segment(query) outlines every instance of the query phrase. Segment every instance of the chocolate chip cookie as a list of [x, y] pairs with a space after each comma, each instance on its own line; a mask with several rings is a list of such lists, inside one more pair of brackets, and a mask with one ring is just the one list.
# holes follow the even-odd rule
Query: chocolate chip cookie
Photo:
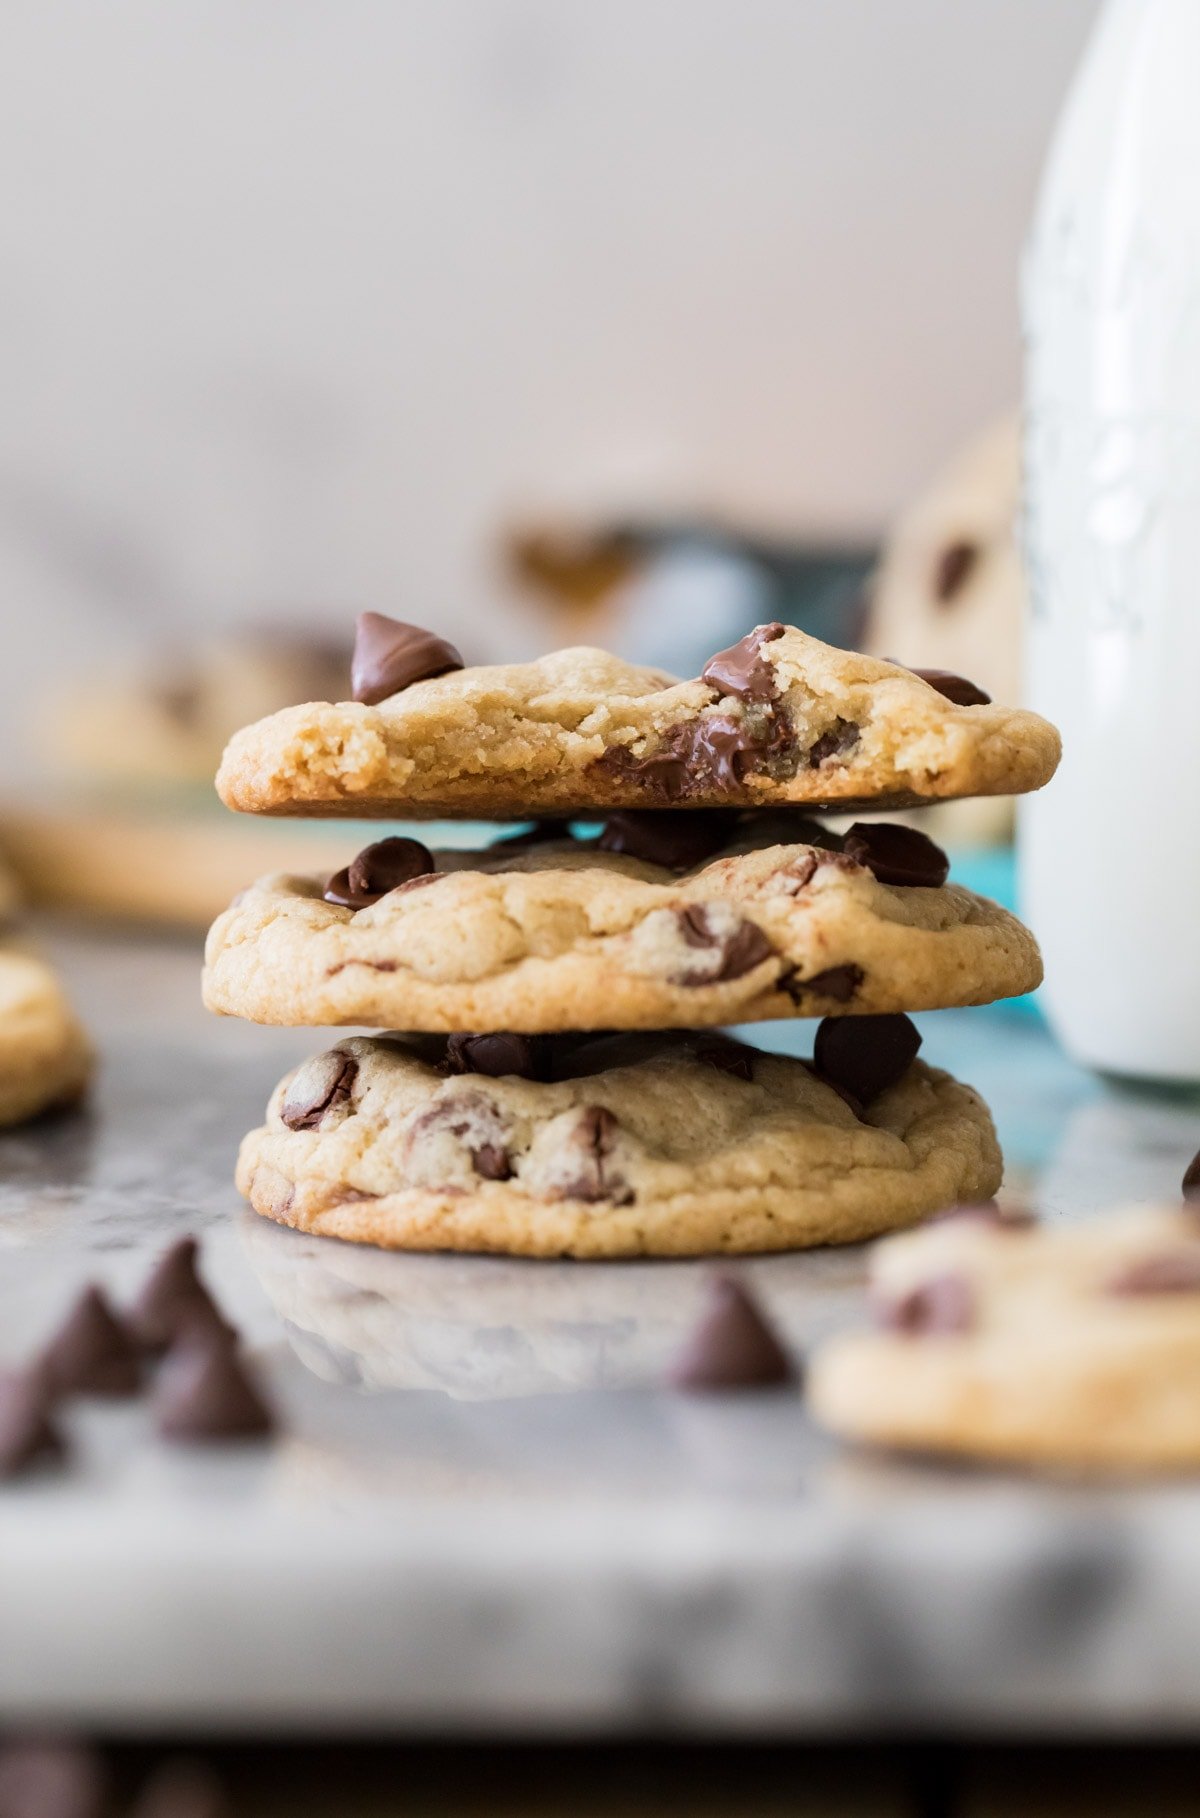
[[982, 1003], [1030, 990], [1041, 981], [1040, 957], [1033, 936], [1008, 912], [946, 881], [946, 856], [920, 832], [883, 823], [855, 826], [843, 837], [787, 811], [744, 819], [705, 812], [615, 815], [597, 838], [574, 840], [565, 829], [500, 841], [484, 852], [431, 853], [411, 838], [375, 842], [327, 881], [275, 875], [251, 887], [217, 920], [209, 936], [203, 998], [210, 1009], [264, 1023], [373, 1026], [432, 1031], [496, 1028], [538, 1032], [578, 1029], [672, 1027], [837, 1013], [864, 1014]]
[[871, 1273], [878, 1330], [833, 1338], [810, 1361], [809, 1391], [816, 1417], [844, 1437], [895, 1447], [1054, 1468], [1121, 1471], [1200, 1468], [1200, 1217], [1192, 1208], [1122, 1213], [1064, 1229], [1047, 1229], [976, 1210], [879, 1245]]
[[228, 807], [258, 813], [395, 817], [462, 816], [504, 817], [631, 808], [768, 806], [793, 803], [889, 807], [971, 795], [1016, 794], [1042, 786], [1055, 771], [1060, 747], [1056, 729], [1034, 714], [995, 705], [969, 681], [934, 670], [924, 676], [889, 662], [832, 648], [789, 626], [766, 624], [708, 662], [699, 678], [689, 681], [630, 665], [596, 648], [567, 649], [527, 664], [464, 669], [458, 652], [434, 634], [364, 614], [354, 668], [357, 700], [296, 706], [246, 728], [231, 739], [218, 774], [217, 789]]
[[348, 1038], [285, 1077], [272, 1097], [265, 1125], [246, 1137], [239, 1157], [237, 1184], [258, 1212], [306, 1231], [401, 1249], [488, 1251], [540, 1256], [605, 1257], [778, 1250], [853, 1240], [906, 1224], [956, 1200], [986, 1200], [998, 1188], [1002, 1163], [988, 1111], [972, 1089], [913, 1058], [919, 1038], [905, 1018], [882, 1018], [808, 1062], [756, 1050], [713, 1031], [535, 1038], [510, 1034], [438, 1037]]
[[54, 973], [43, 961], [21, 950], [0, 948], [0, 1127], [21, 1123], [50, 1109], [73, 1102], [82, 1094], [91, 1070], [90, 1046]]

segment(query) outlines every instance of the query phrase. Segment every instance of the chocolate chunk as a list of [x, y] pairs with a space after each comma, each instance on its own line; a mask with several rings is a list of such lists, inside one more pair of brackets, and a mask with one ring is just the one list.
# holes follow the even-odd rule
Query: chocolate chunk
[[797, 1382], [798, 1373], [788, 1352], [748, 1290], [732, 1277], [723, 1276], [711, 1281], [707, 1308], [668, 1373], [672, 1387], [692, 1391], [717, 1392], [781, 1386]]
[[794, 743], [786, 714], [780, 709], [740, 713], [706, 712], [669, 730], [656, 750], [638, 758], [621, 746], [613, 746], [596, 761], [596, 768], [636, 784], [663, 802], [676, 802], [715, 791], [739, 792], [747, 775], [771, 768], [794, 754]]
[[806, 760], [810, 768], [817, 768], [824, 762], [842, 757], [856, 746], [861, 736], [861, 727], [855, 722], [839, 717], [809, 748], [806, 754]]
[[981, 555], [980, 546], [974, 542], [963, 539], [951, 543], [942, 550], [935, 565], [933, 587], [935, 601], [943, 607], [951, 604], [977, 565]]
[[231, 1818], [231, 1809], [218, 1778], [202, 1762], [181, 1758], [167, 1761], [153, 1773], [145, 1785], [130, 1812], [130, 1818]]
[[1200, 1150], [1189, 1164], [1184, 1174], [1181, 1186], [1182, 1195], [1185, 1200], [1200, 1200]]
[[592, 1203], [609, 1201], [616, 1205], [629, 1204], [634, 1196], [627, 1183], [611, 1162], [619, 1126], [617, 1118], [604, 1106], [592, 1105], [581, 1108], [568, 1141], [571, 1153], [570, 1172], [566, 1181], [558, 1187], [556, 1196]]
[[975, 1296], [969, 1281], [961, 1274], [947, 1273], [932, 1278], [893, 1298], [886, 1298], [875, 1303], [878, 1322], [887, 1330], [911, 1335], [964, 1333], [975, 1324], [976, 1311]]
[[714, 954], [717, 963], [686, 969], [674, 981], [686, 986], [699, 986], [732, 980], [743, 976], [774, 955], [775, 949], [761, 929], [754, 923], [724, 911], [724, 905], [689, 904], [676, 912], [681, 935], [688, 947]]
[[757, 627], [734, 645], [714, 655], [704, 667], [701, 679], [723, 694], [731, 694], [743, 700], [764, 703], [773, 702], [779, 698], [773, 666], [762, 655], [762, 646], [784, 635], [785, 627], [779, 621]]
[[372, 612], [365, 612], [358, 616], [351, 674], [353, 699], [364, 704], [375, 704], [417, 682], [464, 668], [462, 656], [452, 644], [421, 628]]
[[569, 840], [573, 838], [571, 822], [567, 818], [544, 817], [535, 821], [532, 827], [513, 834], [499, 836], [491, 842], [491, 850], [502, 848], [513, 850], [536, 846], [545, 843]]
[[48, 1395], [54, 1397], [74, 1393], [120, 1396], [135, 1394], [141, 1386], [141, 1358], [137, 1346], [100, 1289], [92, 1284], [85, 1288], [61, 1327], [40, 1355], [36, 1367], [38, 1378]]
[[358, 1063], [354, 1057], [337, 1048], [306, 1062], [297, 1072], [287, 1090], [280, 1112], [283, 1123], [294, 1131], [318, 1129], [329, 1115], [350, 1102], [358, 1071]]
[[102, 1818], [108, 1808], [108, 1778], [96, 1752], [71, 1742], [31, 1741], [24, 1743], [15, 1742], [0, 1750], [0, 1813], [5, 1818]]
[[844, 837], [844, 852], [859, 864], [866, 866], [881, 883], [912, 888], [934, 888], [945, 884], [949, 871], [949, 862], [945, 853], [929, 837], [915, 829], [900, 824], [855, 822]]
[[1120, 1296], [1133, 1296], [1162, 1293], [1200, 1293], [1200, 1249], [1181, 1248], [1146, 1256], [1126, 1263], [1106, 1283], [1108, 1293]]
[[0, 1376], [0, 1481], [14, 1477], [36, 1464], [61, 1458], [65, 1450], [61, 1436], [51, 1420], [49, 1397], [36, 1371], [20, 1375]]
[[780, 987], [798, 1004], [810, 997], [823, 997], [835, 1002], [843, 1003], [851, 1001], [863, 982], [865, 975], [861, 967], [851, 963], [830, 968], [805, 979], [798, 978], [794, 968], [779, 980]]
[[736, 811], [704, 810], [674, 812], [649, 810], [620, 812], [609, 815], [599, 840], [599, 849], [645, 860], [675, 871], [686, 871], [700, 864], [724, 847], [732, 835], [738, 819]]
[[158, 1431], [163, 1437], [186, 1442], [257, 1437], [269, 1434], [274, 1428], [273, 1414], [230, 1339], [212, 1330], [192, 1330], [170, 1351], [164, 1364], [153, 1403]]
[[405, 884], [435, 874], [435, 863], [428, 849], [416, 840], [395, 836], [371, 844], [358, 853], [350, 865], [333, 875], [326, 885], [323, 893], [325, 901], [357, 910], [373, 904], [386, 894]]
[[475, 1173], [483, 1178], [495, 1181], [510, 1180], [513, 1172], [510, 1159], [506, 1151], [502, 1146], [486, 1143], [472, 1151], [472, 1163]]
[[478, 1074], [492, 1077], [517, 1076], [532, 1080], [546, 1078], [542, 1043], [527, 1035], [509, 1032], [497, 1032], [488, 1034], [455, 1033], [449, 1036], [447, 1043], [447, 1062], [452, 1072]]
[[157, 1352], [164, 1350], [193, 1325], [215, 1326], [232, 1331], [197, 1273], [198, 1242], [193, 1236], [184, 1236], [169, 1248], [155, 1265], [127, 1315], [127, 1324], [144, 1351]]
[[814, 1063], [819, 1076], [851, 1093], [861, 1104], [868, 1105], [907, 1072], [921, 1047], [921, 1035], [908, 1017], [900, 1014], [826, 1018], [819, 1024], [814, 1043]]
[[920, 678], [953, 703], [962, 706], [990, 704], [992, 697], [969, 680], [944, 670], [933, 668], [914, 668], [909, 672]]
[[698, 1041], [695, 1051], [695, 1059], [733, 1077], [749, 1082], [753, 1080], [756, 1051], [747, 1045], [725, 1035], [718, 1031], [707, 1034]]

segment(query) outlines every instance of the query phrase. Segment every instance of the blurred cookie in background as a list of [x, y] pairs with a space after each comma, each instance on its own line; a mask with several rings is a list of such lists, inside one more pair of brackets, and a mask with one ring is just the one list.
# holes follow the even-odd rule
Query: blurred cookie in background
[[49, 1110], [66, 1107], [81, 1098], [92, 1069], [91, 1048], [54, 972], [43, 960], [17, 947], [0, 946], [0, 1128], [22, 1123]]

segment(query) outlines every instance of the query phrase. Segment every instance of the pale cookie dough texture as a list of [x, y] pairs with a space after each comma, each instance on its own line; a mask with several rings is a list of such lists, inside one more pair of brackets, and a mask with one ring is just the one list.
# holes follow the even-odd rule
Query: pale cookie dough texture
[[683, 1027], [835, 1013], [873, 1013], [980, 1004], [1033, 989], [1041, 980], [1040, 956], [1032, 935], [1006, 910], [955, 885], [915, 889], [886, 884], [844, 854], [796, 843], [736, 851], [678, 877], [659, 864], [562, 840], [527, 848], [436, 854], [440, 876], [420, 878], [357, 910], [324, 901], [321, 881], [281, 875], [265, 878], [242, 894], [215, 923], [208, 937], [203, 1001], [213, 1011], [271, 1024], [323, 1026], [343, 1024], [430, 1031]]
[[21, 1123], [47, 1110], [70, 1104], [81, 1096], [91, 1071], [91, 1052], [86, 1038], [52, 970], [39, 959], [20, 951], [0, 948], [0, 1127]]
[[289, 708], [234, 735], [216, 778], [220, 797], [230, 808], [267, 814], [524, 817], [530, 814], [663, 806], [756, 806], [795, 803], [887, 808], [957, 797], [1020, 793], [1039, 787], [1053, 775], [1061, 747], [1056, 729], [1034, 714], [990, 704], [959, 706], [903, 667], [825, 645], [792, 627], [762, 642], [757, 674], [732, 692], [704, 679], [681, 681], [589, 648], [567, 649], [527, 664], [465, 669], [414, 684], [376, 705], [315, 703]]
[[1003, 1166], [988, 1111], [973, 1090], [916, 1061], [860, 1115], [801, 1060], [759, 1053], [703, 1034], [578, 1039], [550, 1046], [549, 1079], [453, 1072], [438, 1041], [350, 1037], [285, 1078], [272, 1097], [265, 1126], [246, 1136], [239, 1157], [237, 1184], [258, 1212], [305, 1231], [399, 1249], [490, 1251], [536, 1256], [609, 1257], [767, 1251], [854, 1240], [907, 1224], [959, 1199], [984, 1200], [998, 1187]]
[[808, 1391], [816, 1418], [844, 1437], [887, 1446], [1053, 1469], [1127, 1472], [1200, 1468], [1200, 1216], [1192, 1209], [1122, 1212], [1061, 1229], [1010, 1226], [972, 1213], [879, 1245], [873, 1257], [873, 1292], [884, 1329], [831, 1339], [811, 1360]]

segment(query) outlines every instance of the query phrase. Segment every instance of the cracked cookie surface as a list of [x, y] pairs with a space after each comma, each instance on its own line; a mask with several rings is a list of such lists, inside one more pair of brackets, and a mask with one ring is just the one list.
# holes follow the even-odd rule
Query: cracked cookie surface
[[809, 1397], [817, 1418], [840, 1435], [880, 1445], [1052, 1468], [1113, 1471], [1200, 1468], [1200, 1218], [1194, 1209], [1133, 1210], [1054, 1230], [967, 1213], [881, 1244], [872, 1257], [872, 1290], [881, 1329], [838, 1336], [820, 1348], [810, 1362]]
[[238, 1160], [237, 1185], [258, 1212], [308, 1232], [400, 1249], [504, 1252], [534, 1256], [606, 1257], [767, 1251], [854, 1240], [901, 1226], [960, 1199], [987, 1199], [998, 1187], [1002, 1164], [988, 1111], [974, 1090], [914, 1060], [863, 1108], [800, 1059], [764, 1053], [704, 1031], [634, 1036], [526, 1038], [348, 1038], [283, 1079], [270, 1101], [265, 1125], [246, 1136]]
[[711, 660], [700, 679], [685, 681], [632, 665], [596, 648], [565, 649], [530, 663], [461, 669], [417, 682], [377, 702], [310, 703], [285, 710], [238, 732], [227, 747], [216, 781], [221, 799], [231, 808], [257, 813], [406, 818], [433, 816], [523, 817], [531, 813], [673, 806], [709, 807], [789, 804], [888, 807], [959, 797], [1019, 793], [1042, 786], [1054, 772], [1061, 747], [1056, 729], [1033, 713], [994, 705], [974, 692], [975, 704], [962, 705], [897, 664], [832, 648], [796, 629], [771, 625]]
[[323, 897], [321, 881], [278, 875], [254, 884], [214, 924], [207, 942], [204, 999], [208, 1009], [264, 1023], [368, 1026], [434, 1031], [500, 1028], [534, 1032], [587, 1028], [677, 1027], [836, 1013], [875, 1013], [984, 1003], [1030, 990], [1041, 981], [1040, 955], [1032, 935], [1006, 910], [957, 886], [905, 887], [879, 881], [867, 864], [832, 845], [755, 843], [790, 830], [774, 821], [756, 831], [734, 829], [718, 855], [682, 874], [648, 859], [565, 838], [527, 846], [502, 841], [485, 851], [425, 855], [437, 872], [417, 876], [358, 907]]
[[91, 1070], [90, 1046], [52, 969], [40, 959], [21, 950], [0, 948], [0, 1127], [22, 1123], [50, 1109], [69, 1104], [81, 1096]]

